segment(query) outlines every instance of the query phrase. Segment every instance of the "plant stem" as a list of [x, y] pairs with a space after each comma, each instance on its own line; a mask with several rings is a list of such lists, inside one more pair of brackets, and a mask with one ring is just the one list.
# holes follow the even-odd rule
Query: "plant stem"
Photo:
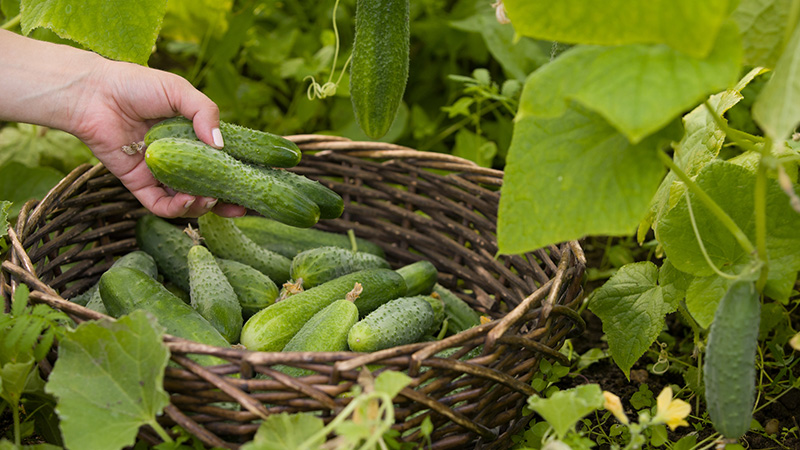
[[670, 169], [684, 182], [686, 186], [711, 212], [734, 237], [738, 243], [747, 254], [751, 255], [755, 253], [755, 248], [749, 239], [741, 229], [721, 207], [704, 191], [662, 150], [658, 150], [657, 154], [660, 160]]
[[169, 435], [161, 426], [157, 421], [153, 420], [149, 425], [151, 426], [156, 433], [165, 443], [174, 443], [173, 439]]
[[19, 400], [15, 405], [11, 405], [11, 409], [13, 420], [14, 431], [14, 435], [15, 443], [18, 448], [21, 447], [21, 432], [20, 427], [19, 404]]
[[736, 129], [730, 128], [727, 124], [711, 105], [707, 99], [704, 104], [715, 123], [719, 128], [739, 146], [748, 150], [757, 151], [751, 143], [764, 143], [764, 138], [760, 136], [756, 136]]
[[0, 26], [0, 29], [9, 30], [20, 24], [21, 20], [21, 14], [18, 14], [10, 19], [6, 22]]
[[762, 153], [757, 169], [755, 182], [754, 197], [755, 231], [755, 235], [758, 259], [763, 263], [761, 267], [760, 274], [756, 284], [756, 288], [758, 292], [762, 292], [766, 283], [769, 269], [767, 252], [766, 247], [766, 208], [767, 186], [767, 166], [765, 162], [766, 155]]

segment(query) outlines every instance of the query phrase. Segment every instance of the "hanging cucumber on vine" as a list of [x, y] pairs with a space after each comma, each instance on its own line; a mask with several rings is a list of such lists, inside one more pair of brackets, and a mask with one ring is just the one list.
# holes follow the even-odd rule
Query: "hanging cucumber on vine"
[[404, 93], [408, 77], [410, 37], [409, 24], [409, 0], [356, 0], [355, 36], [350, 71], [350, 93], [357, 124], [371, 139], [378, 139], [387, 133], [397, 112]]

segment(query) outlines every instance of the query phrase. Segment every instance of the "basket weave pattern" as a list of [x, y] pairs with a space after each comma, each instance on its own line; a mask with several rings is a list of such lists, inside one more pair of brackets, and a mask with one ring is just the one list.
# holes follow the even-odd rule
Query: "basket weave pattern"
[[[372, 353], [277, 353], [208, 346], [165, 335], [174, 364], [166, 370], [164, 385], [172, 400], [161, 419], [166, 425], [179, 424], [210, 446], [235, 448], [252, 438], [261, 420], [273, 413], [311, 411], [328, 420], [350, 402], [344, 394], [357, 382], [360, 370], [368, 364], [406, 372], [414, 381], [395, 398], [396, 428], [406, 441], [424, 442], [417, 428], [427, 416], [434, 423], [433, 449], [464, 448], [507, 449], [510, 437], [529, 422], [520, 414], [528, 396], [538, 394], [529, 383], [542, 358], [567, 363], [558, 350], [566, 338], [582, 331], [584, 324], [575, 311], [581, 299], [585, 257], [576, 241], [525, 254], [497, 258], [496, 221], [502, 172], [481, 167], [460, 158], [381, 143], [352, 141], [328, 136], [302, 135], [289, 137], [305, 152], [301, 164], [292, 170], [319, 181], [341, 194], [346, 204], [342, 218], [319, 222], [317, 228], [340, 233], [352, 228], [356, 235], [382, 245], [393, 268], [426, 258], [439, 268], [439, 281], [493, 321], [439, 341], [407, 345]], [[0, 276], [6, 301], [19, 282], [30, 286], [32, 301], [46, 303], [64, 311], [78, 322], [106, 317], [65, 300], [89, 288], [113, 262], [114, 258], [136, 249], [134, 230], [136, 220], [147, 212], [104, 166], [86, 166], [75, 169], [41, 201], [26, 204], [8, 237], [12, 245]], [[186, 357], [191, 354], [209, 354], [231, 363], [206, 369]], [[273, 368], [281, 363], [314, 370], [314, 375], [294, 379]], [[450, 347], [462, 347], [448, 359], [434, 355]], [[480, 345], [480, 356], [466, 360], [458, 359]], [[139, 436], [157, 443], [155, 435], [143, 428]], [[221, 407], [219, 402], [239, 402], [238, 410]], [[47, 359], [43, 364], [45, 375], [50, 370]]]

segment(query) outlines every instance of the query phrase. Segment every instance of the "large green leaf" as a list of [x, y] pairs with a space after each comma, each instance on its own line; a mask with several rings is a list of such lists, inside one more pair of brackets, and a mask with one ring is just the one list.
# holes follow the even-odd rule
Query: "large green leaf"
[[516, 122], [508, 157], [499, 208], [498, 227], [498, 241], [500, 253], [506, 254], [526, 252], [543, 246], [592, 234], [603, 235], [624, 235], [632, 233], [646, 212], [650, 201], [661, 180], [664, 169], [654, 153], [661, 140], [659, 135], [634, 145], [596, 114], [575, 105], [561, 117], [555, 119], [524, 116]]
[[97, 162], [89, 148], [76, 137], [60, 130], [22, 123], [18, 123], [14, 126], [6, 126], [0, 129], [0, 166], [12, 162], [18, 162], [30, 167], [44, 166], [53, 168], [63, 173], [69, 172], [80, 164]]
[[[777, 300], [785, 300], [791, 294], [791, 285], [800, 267], [800, 215], [793, 210], [785, 194], [775, 180], [769, 179], [767, 183], [766, 214], [767, 229], [766, 246], [769, 268], [765, 294]], [[751, 242], [755, 242], [754, 199], [755, 173], [742, 166], [733, 163], [717, 160], [705, 166], [696, 177], [696, 183], [726, 212], [748, 237]], [[660, 219], [657, 229], [657, 238], [662, 243], [666, 255], [679, 270], [701, 278], [715, 276], [716, 272], [709, 265], [703, 255], [692, 227], [686, 197], [682, 195], [676, 205]], [[723, 272], [733, 275], [740, 273], [750, 265], [752, 257], [741, 248], [734, 237], [694, 194], [689, 194], [697, 227], [711, 263]], [[696, 285], [692, 292], [701, 292]], [[706, 283], [719, 283], [709, 279]]]
[[30, 167], [16, 162], [0, 166], [0, 199], [13, 202], [9, 212], [10, 217], [16, 217], [25, 202], [32, 199], [40, 200], [63, 178], [63, 174], [51, 168], [43, 167]]
[[601, 319], [604, 332], [608, 339], [609, 349], [614, 360], [627, 377], [632, 366], [647, 350], [653, 344], [663, 328], [665, 315], [676, 310], [685, 288], [683, 280], [670, 265], [665, 265], [659, 285], [659, 268], [650, 262], [638, 262], [624, 266], [607, 282], [593, 293], [589, 303], [589, 309]]
[[163, 329], [148, 313], [136, 311], [115, 321], [105, 320], [83, 323], [60, 342], [58, 359], [50, 376], [46, 390], [58, 398], [57, 410], [66, 448], [97, 450], [121, 448], [133, 444], [139, 428], [143, 425], [157, 426], [156, 417], [170, 401], [163, 387], [163, 379], [169, 353], [162, 341]]
[[508, 15], [518, 33], [538, 39], [584, 44], [613, 45], [641, 43], [648, 44], [665, 44], [692, 56], [703, 57], [710, 52], [717, 34], [731, 7], [728, 0], [641, 0], [637, 1], [623, 0], [608, 0], [601, 2], [589, 2], [580, 0], [543, 1], [539, 0], [505, 0], [504, 4]]
[[167, 0], [141, 0], [137, 1], [117, 0], [21, 0], [22, 25], [22, 32], [27, 35], [35, 28], [44, 27], [52, 30], [61, 37], [73, 40], [100, 54], [109, 58], [142, 64], [146, 64], [159, 32], [166, 7]]
[[166, 38], [199, 44], [208, 36], [219, 37], [228, 29], [227, 13], [231, 10], [233, 0], [168, 0], [161, 30], [161, 35]]
[[742, 36], [742, 43], [744, 51], [744, 63], [751, 66], [774, 67], [786, 44], [786, 39], [791, 31], [789, 27], [793, 27], [797, 24], [790, 24], [792, 0], [741, 0], [731, 16], [737, 24]]
[[734, 26], [730, 25], [723, 28], [712, 52], [704, 59], [693, 58], [664, 45], [633, 45], [612, 47], [580, 46], [572, 48], [551, 63], [534, 72], [527, 81], [518, 116], [556, 117], [562, 115], [573, 100], [598, 113], [635, 143], [664, 126], [684, 111], [696, 105], [710, 94], [732, 86], [738, 77], [740, 54], [739, 37]]
[[[705, 105], [700, 105], [683, 117], [684, 134], [680, 142], [674, 145], [674, 154], [673, 158], [677, 166], [691, 177], [695, 176], [704, 166], [716, 158], [727, 136], [718, 125]], [[639, 239], [642, 243], [648, 230], [667, 211], [674, 205], [683, 193], [683, 184], [671, 170], [662, 182], [651, 203], [650, 211], [640, 225], [639, 232]], [[711, 106], [718, 117], [722, 117], [725, 113], [743, 98], [741, 91], [757, 76], [764, 72], [760, 69], [753, 69], [740, 80], [735, 87], [710, 97], [707, 103]]]
[[777, 63], [774, 72], [754, 103], [752, 110], [753, 118], [769, 137], [775, 142], [780, 142], [788, 138], [800, 121], [800, 76], [797, 75], [800, 70], [800, 27], [797, 27]]

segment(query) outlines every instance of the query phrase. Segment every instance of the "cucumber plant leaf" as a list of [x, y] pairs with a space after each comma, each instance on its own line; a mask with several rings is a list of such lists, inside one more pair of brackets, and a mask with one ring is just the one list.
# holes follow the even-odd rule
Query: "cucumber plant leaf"
[[533, 73], [527, 81], [517, 118], [529, 115], [544, 117], [560, 117], [568, 107], [569, 101], [574, 101], [598, 113], [634, 143], [660, 129], [684, 111], [699, 103], [710, 94], [733, 86], [739, 75], [740, 46], [738, 33], [730, 23], [722, 29], [712, 52], [704, 59], [696, 59], [663, 45], [634, 45], [610, 47], [592, 46], [578, 46], [566, 51], [558, 58]]
[[517, 33], [538, 39], [577, 44], [612, 45], [635, 44], [666, 44], [693, 57], [704, 57], [710, 52], [717, 34], [729, 13], [733, 2], [729, 0], [652, 0], [648, 1], [608, 0], [601, 2], [588, 2], [580, 0], [564, 0], [556, 2], [521, 0], [504, 0], [505, 9]]
[[523, 116], [517, 120], [508, 156], [498, 214], [498, 236], [499, 252], [503, 254], [521, 253], [559, 242], [580, 238], [587, 235], [624, 235], [632, 233], [644, 215], [665, 171], [654, 152], [664, 138], [673, 139], [677, 128], [670, 127], [638, 144], [632, 144], [599, 116], [574, 104], [563, 116], [555, 119]]
[[[774, 179], [768, 179], [766, 202], [766, 246], [769, 268], [765, 294], [776, 300], [785, 300], [791, 294], [791, 284], [800, 269], [800, 235], [796, 234], [800, 226], [800, 215], [793, 210], [785, 194]], [[751, 241], [755, 243], [754, 199], [755, 173], [745, 167], [729, 162], [717, 160], [706, 165], [698, 174], [695, 181], [733, 220]], [[679, 270], [698, 277], [716, 276], [716, 272], [710, 267], [702, 253], [693, 229], [685, 196], [681, 196], [676, 205], [660, 219], [657, 229], [657, 238], [663, 246], [666, 255]], [[691, 192], [689, 196], [698, 230], [711, 262], [721, 271], [733, 275], [739, 274], [751, 264], [751, 256], [742, 249], [733, 236], [720, 222]], [[701, 292], [698, 286], [689, 292]], [[688, 295], [687, 302], [693, 297]]]
[[166, 9], [161, 30], [161, 37], [182, 42], [189, 42], [201, 45], [203, 39], [209, 36], [219, 38], [228, 30], [227, 14], [231, 11], [233, 0], [169, 0], [166, 5]]
[[602, 408], [605, 400], [599, 385], [595, 384], [584, 384], [571, 389], [556, 392], [547, 398], [532, 396], [528, 398], [528, 406], [543, 417], [554, 430], [559, 439], [563, 439], [581, 418], [594, 411]]
[[800, 27], [796, 27], [790, 40], [780, 57], [770, 78], [753, 104], [752, 115], [755, 121], [774, 142], [781, 142], [787, 140], [800, 121], [800, 77], [796, 76], [800, 68]]
[[162, 341], [163, 330], [149, 314], [142, 311], [135, 311], [114, 321], [108, 320], [85, 322], [66, 335], [59, 345], [59, 355], [46, 387], [47, 392], [58, 397], [57, 410], [66, 447], [86, 450], [120, 448], [133, 444], [139, 428], [145, 424], [160, 428], [155, 418], [170, 401], [163, 387], [164, 372], [170, 353]]
[[655, 341], [664, 326], [664, 319], [667, 314], [676, 310], [685, 288], [685, 279], [681, 276], [669, 265], [662, 266], [662, 275], [656, 265], [647, 261], [624, 265], [606, 283], [592, 294], [589, 303], [589, 309], [601, 319], [604, 332], [608, 339], [609, 349], [613, 359], [628, 378], [630, 369]]
[[60, 171], [47, 167], [31, 167], [16, 162], [0, 166], [0, 198], [11, 201], [12, 205], [8, 211], [9, 217], [16, 217], [26, 201], [33, 199], [41, 200], [64, 176]]
[[[677, 166], [681, 168], [688, 176], [693, 177], [707, 164], [716, 158], [722, 147], [726, 137], [724, 132], [715, 121], [705, 104], [697, 107], [682, 118], [684, 129], [684, 134], [680, 141], [673, 145], [674, 151], [673, 159]], [[648, 229], [656, 223], [660, 217], [674, 205], [683, 193], [683, 184], [671, 170], [661, 183], [656, 194], [652, 200], [649, 212], [640, 225], [638, 236], [640, 243], [644, 241]], [[756, 68], [746, 74], [733, 88], [713, 95], [709, 98], [707, 103], [711, 106], [718, 117], [722, 118], [727, 111], [743, 99], [741, 92], [755, 77], [764, 73], [764, 69]]]
[[9, 215], [9, 211], [12, 205], [11, 201], [2, 200], [0, 203], [0, 238], [2, 238], [7, 234], [7, 230], [9, 225], [8, 221]]
[[744, 55], [743, 63], [746, 65], [773, 68], [779, 58], [793, 27], [796, 23], [790, 23], [792, 0], [740, 0], [738, 5], [731, 15], [740, 30]]
[[293, 414], [282, 413], [271, 415], [264, 420], [256, 432], [253, 440], [242, 446], [240, 450], [293, 450], [299, 448], [303, 444], [303, 448], [310, 450], [321, 450], [324, 443], [324, 435], [312, 442], [306, 442], [310, 436], [317, 434], [324, 426], [323, 421], [319, 418], [307, 413], [299, 413]]
[[26, 36], [35, 28], [42, 27], [50, 29], [62, 38], [70, 39], [108, 58], [146, 65], [160, 29], [166, 8], [167, 0], [143, 0], [134, 2], [123, 0], [21, 0], [21, 30]]

